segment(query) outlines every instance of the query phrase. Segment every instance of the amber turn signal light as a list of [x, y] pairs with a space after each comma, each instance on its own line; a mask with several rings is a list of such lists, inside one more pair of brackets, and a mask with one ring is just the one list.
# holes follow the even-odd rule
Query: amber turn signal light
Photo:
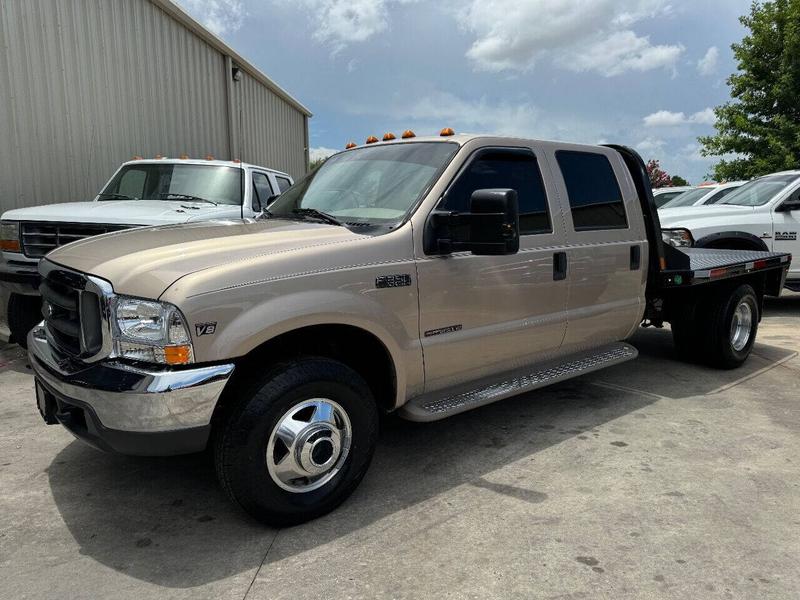
[[21, 251], [20, 244], [19, 240], [0, 240], [0, 250], [5, 251], [18, 253]]
[[191, 350], [191, 346], [187, 345], [178, 345], [176, 346], [166, 346], [164, 349], [164, 359], [167, 364], [176, 365], [183, 364], [187, 364], [191, 362], [192, 355]]

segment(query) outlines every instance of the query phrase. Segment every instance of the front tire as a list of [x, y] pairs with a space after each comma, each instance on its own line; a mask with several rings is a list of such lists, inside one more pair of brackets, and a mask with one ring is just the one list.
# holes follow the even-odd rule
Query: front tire
[[27, 335], [33, 327], [42, 321], [41, 302], [41, 298], [37, 296], [31, 296], [13, 293], [9, 297], [7, 312], [7, 319], [10, 335], [10, 341], [16, 343], [22, 347], [27, 349]]
[[280, 364], [248, 386], [243, 386], [241, 396], [235, 399], [219, 426], [215, 441], [215, 462], [219, 481], [232, 500], [257, 519], [270, 525], [281, 527], [301, 523], [320, 516], [336, 508], [356, 489], [369, 465], [376, 445], [378, 429], [377, 406], [368, 386], [360, 375], [342, 363], [330, 359], [307, 357]]

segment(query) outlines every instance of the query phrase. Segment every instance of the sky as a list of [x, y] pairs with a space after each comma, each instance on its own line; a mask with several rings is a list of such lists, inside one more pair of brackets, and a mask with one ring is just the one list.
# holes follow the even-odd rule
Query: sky
[[708, 176], [715, 159], [701, 156], [696, 137], [713, 133], [714, 107], [730, 99], [726, 79], [737, 68], [730, 46], [746, 33], [737, 18], [748, 11], [748, 0], [265, 0], [177, 0], [180, 5], [313, 112], [309, 125], [312, 159], [338, 151], [350, 140], [362, 144], [367, 136], [413, 129], [418, 135], [433, 134], [448, 126], [460, 133], [489, 133], [587, 143], [620, 143], [635, 147], [646, 160], [659, 159], [663, 168], [696, 184]]

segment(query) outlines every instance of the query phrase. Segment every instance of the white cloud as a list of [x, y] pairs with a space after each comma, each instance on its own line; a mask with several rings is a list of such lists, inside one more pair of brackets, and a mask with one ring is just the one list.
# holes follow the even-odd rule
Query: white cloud
[[666, 145], [665, 141], [657, 138], [646, 138], [634, 146], [639, 152], [651, 157], [661, 155]]
[[703, 58], [697, 61], [697, 69], [700, 74], [706, 76], [712, 75], [716, 72], [719, 56], [719, 51], [716, 46], [712, 46], [707, 51]]
[[184, 9], [211, 31], [218, 36], [237, 31], [243, 25], [246, 12], [242, 0], [176, 0]]
[[352, 43], [362, 42], [389, 28], [389, 5], [394, 4], [404, 4], [415, 0], [299, 0], [299, 4], [305, 7], [314, 26], [313, 37], [319, 42], [330, 45], [335, 53]]
[[673, 112], [665, 110], [661, 110], [644, 117], [643, 122], [646, 127], [668, 127], [691, 124], [706, 125], [713, 125], [716, 121], [716, 117], [712, 108], [707, 108], [687, 116], [684, 112]]
[[309, 148], [309, 159], [312, 163], [317, 160], [326, 158], [340, 151], [340, 149], [335, 149], [324, 147]]
[[594, 71], [606, 76], [614, 76], [629, 71], [642, 71], [660, 68], [674, 69], [678, 59], [685, 49], [680, 45], [653, 45], [647, 37], [637, 35], [630, 27], [644, 19], [669, 13], [672, 7], [662, 0], [485, 0], [471, 0], [459, 14], [459, 20], [463, 28], [477, 37], [466, 55], [478, 69], [495, 72], [511, 70], [523, 71], [532, 68], [538, 61], [548, 58], [560, 67], [579, 72]]

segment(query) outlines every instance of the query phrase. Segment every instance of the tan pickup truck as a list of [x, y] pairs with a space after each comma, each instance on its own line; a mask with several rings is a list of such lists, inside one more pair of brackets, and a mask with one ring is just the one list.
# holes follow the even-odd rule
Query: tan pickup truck
[[272, 524], [298, 523], [332, 510], [353, 491], [367, 471], [378, 437], [379, 413], [393, 411], [411, 420], [431, 421], [637, 357], [635, 348], [624, 342], [639, 326], [671, 323], [676, 344], [688, 355], [728, 369], [747, 359], [755, 339], [764, 293], [779, 294], [792, 257], [781, 253], [693, 249], [687, 230], [661, 230], [643, 163], [636, 153], [624, 147], [590, 146], [499, 137], [454, 136], [445, 130], [442, 136], [371, 143], [341, 152], [281, 195], [262, 218], [155, 227], [107, 234], [57, 248], [40, 263], [45, 320], [28, 335], [29, 355], [36, 377], [37, 403], [46, 423], [59, 423], [98, 448], [130, 454], [163, 455], [199, 451], [212, 444], [220, 481], [233, 500], [255, 517]]

